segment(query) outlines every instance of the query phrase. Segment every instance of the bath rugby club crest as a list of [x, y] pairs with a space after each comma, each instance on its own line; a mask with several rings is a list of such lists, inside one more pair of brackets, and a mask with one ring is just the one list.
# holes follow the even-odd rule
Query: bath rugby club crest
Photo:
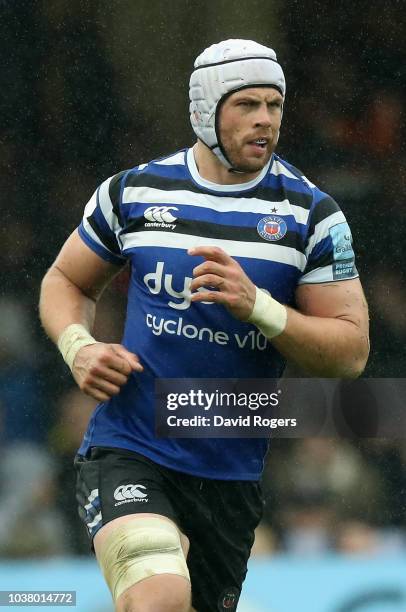
[[257, 226], [257, 231], [261, 237], [268, 241], [277, 241], [283, 238], [287, 232], [287, 227], [286, 223], [282, 218], [275, 215], [269, 215], [269, 216], [262, 218], [259, 222]]

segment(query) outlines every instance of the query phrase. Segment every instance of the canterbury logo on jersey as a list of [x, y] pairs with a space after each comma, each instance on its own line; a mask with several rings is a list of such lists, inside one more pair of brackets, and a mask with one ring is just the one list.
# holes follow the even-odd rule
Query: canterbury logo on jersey
[[120, 505], [124, 503], [137, 502], [148, 502], [147, 496], [148, 497], [147, 493], [143, 493], [140, 489], [146, 490], [145, 486], [138, 484], [137, 485], [131, 484], [121, 485], [115, 489], [114, 494], [114, 498], [119, 502], [114, 505], [116, 506]]
[[145, 227], [160, 227], [174, 229], [177, 225], [173, 223], [178, 219], [169, 211], [174, 210], [178, 211], [178, 208], [171, 206], [153, 206], [146, 209], [144, 213], [144, 217], [149, 221], [149, 223], [145, 223]]

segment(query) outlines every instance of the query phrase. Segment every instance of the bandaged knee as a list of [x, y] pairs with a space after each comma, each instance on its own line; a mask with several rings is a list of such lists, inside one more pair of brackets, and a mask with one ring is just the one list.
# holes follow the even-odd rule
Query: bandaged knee
[[111, 532], [104, 543], [99, 560], [104, 575], [115, 602], [125, 590], [144, 579], [155, 575], [166, 574], [173, 574], [183, 576], [190, 581], [189, 573], [181, 544], [179, 531], [171, 522], [157, 518], [138, 518], [124, 523]]

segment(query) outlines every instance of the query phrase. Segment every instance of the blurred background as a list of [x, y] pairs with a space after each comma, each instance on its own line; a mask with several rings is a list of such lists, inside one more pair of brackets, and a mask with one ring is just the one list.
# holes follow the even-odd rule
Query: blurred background
[[[405, 208], [406, 162], [404, 109], [406, 94], [406, 65], [405, 6], [402, 0], [342, 2], [262, 0], [231, 1], [63, 0], [44, 1], [0, 0], [1, 89], [0, 94], [1, 291], [0, 296], [0, 566], [0, 589], [10, 589], [11, 575], [19, 577], [22, 589], [24, 570], [49, 561], [82, 557], [80, 563], [90, 563], [86, 534], [76, 514], [72, 460], [94, 404], [76, 390], [64, 364], [38, 324], [37, 305], [40, 281], [66, 238], [80, 222], [84, 206], [99, 183], [116, 172], [194, 143], [188, 115], [188, 81], [195, 57], [205, 47], [228, 37], [251, 38], [275, 48], [287, 80], [287, 96], [278, 152], [339, 202], [350, 223], [358, 256], [357, 264], [371, 310], [371, 356], [364, 377], [397, 378], [406, 377], [406, 289], [402, 255], [406, 232]], [[332, 439], [274, 440], [264, 478], [265, 518], [259, 529], [241, 612], [302, 611], [406, 610], [406, 593], [396, 580], [396, 570], [406, 566], [406, 457], [405, 432], [399, 431], [399, 439]], [[118, 278], [100, 302], [95, 333], [100, 340], [119, 341], [126, 298], [125, 277]], [[359, 579], [345, 601], [342, 589], [320, 604], [305, 589], [333, 563], [323, 582], [327, 591], [344, 571], [341, 585], [352, 584], [359, 559]], [[302, 579], [299, 604], [286, 602], [293, 596], [287, 586]], [[105, 612], [112, 606], [108, 603], [87, 602], [86, 612]], [[369, 562], [367, 583], [360, 576]]]

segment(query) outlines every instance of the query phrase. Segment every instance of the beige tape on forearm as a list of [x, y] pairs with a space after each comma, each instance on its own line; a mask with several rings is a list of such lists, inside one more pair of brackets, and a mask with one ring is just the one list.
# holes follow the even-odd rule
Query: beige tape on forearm
[[262, 333], [269, 339], [279, 335], [283, 332], [286, 326], [287, 318], [287, 309], [281, 304], [265, 292], [257, 287], [256, 290], [256, 298], [253, 310], [248, 320], [248, 322], [255, 324]]
[[72, 370], [74, 360], [78, 351], [85, 346], [97, 343], [97, 342], [83, 325], [77, 324], [70, 324], [62, 333], [58, 339], [57, 346], [69, 368]]

